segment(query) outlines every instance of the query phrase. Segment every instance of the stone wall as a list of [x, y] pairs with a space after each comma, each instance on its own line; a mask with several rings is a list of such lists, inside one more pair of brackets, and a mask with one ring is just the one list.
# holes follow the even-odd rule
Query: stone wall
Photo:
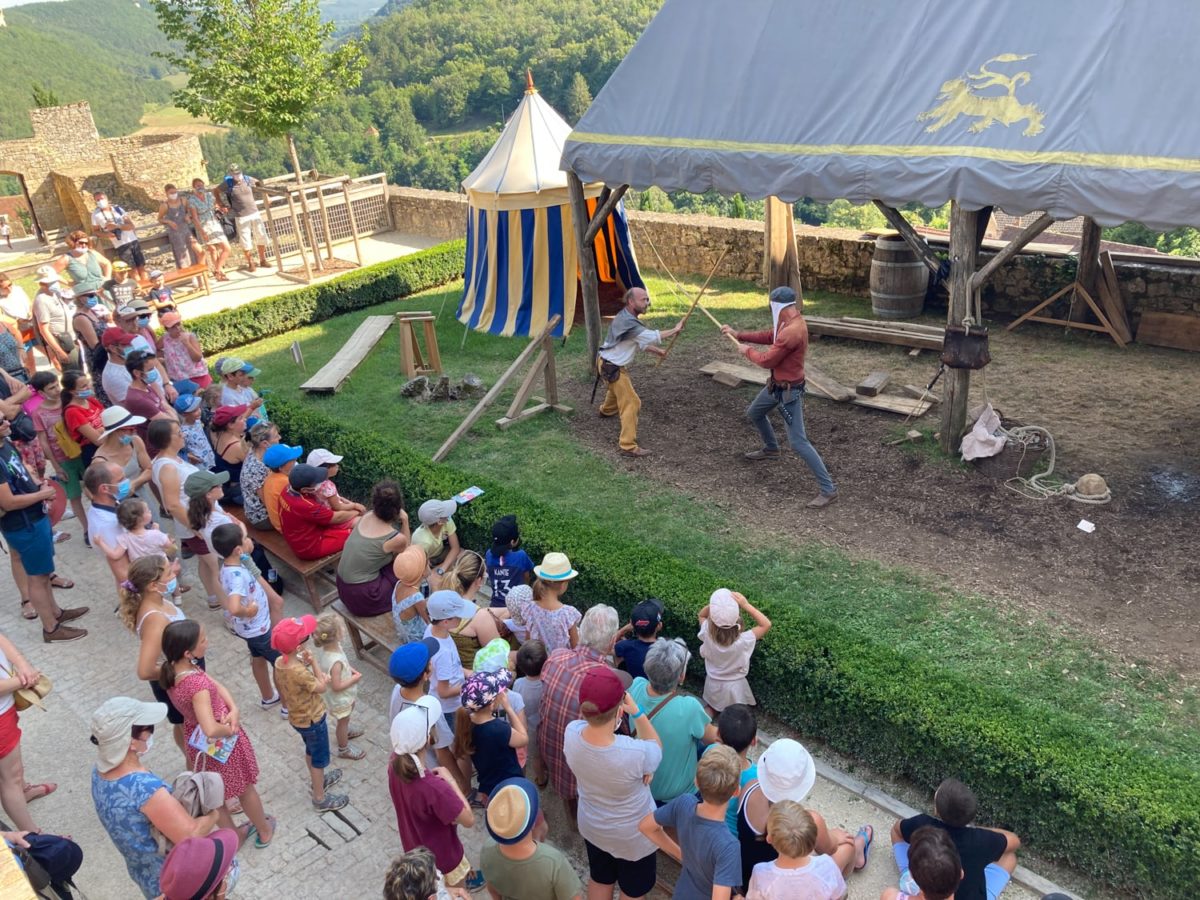
[[[762, 283], [763, 223], [755, 221], [633, 211], [628, 215], [639, 263], [646, 272], [660, 271], [663, 265], [678, 277], [686, 275], [706, 277], [723, 251], [727, 251], [716, 275]], [[797, 250], [802, 281], [805, 288], [869, 298], [869, 278], [874, 243], [853, 230], [796, 225]], [[1023, 253], [999, 270], [984, 289], [983, 301], [986, 313], [1014, 318], [1070, 283], [1076, 272], [1075, 258]], [[1153, 263], [1119, 262], [1115, 266], [1125, 302], [1134, 318], [1143, 310], [1200, 314], [1200, 267], [1163, 265], [1158, 257]], [[398, 230], [446, 240], [464, 237], [467, 205], [464, 195], [399, 187], [391, 188], [390, 201]], [[933, 301], [945, 309], [945, 292]], [[993, 255], [985, 250], [980, 259], [983, 263]]]

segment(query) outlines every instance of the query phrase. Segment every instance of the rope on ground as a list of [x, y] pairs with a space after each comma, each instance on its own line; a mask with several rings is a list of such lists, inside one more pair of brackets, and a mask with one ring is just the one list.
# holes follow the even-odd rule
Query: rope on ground
[[1041, 483], [1046, 479], [1050, 478], [1054, 471], [1056, 456], [1055, 442], [1049, 431], [1040, 426], [1028, 425], [1007, 429], [1001, 428], [1001, 432], [1009, 442], [1021, 448], [1022, 456], [1038, 441], [1044, 442], [1047, 448], [1048, 464], [1046, 471], [1026, 477], [1015, 476], [1006, 480], [1005, 487], [1028, 499], [1043, 500], [1059, 497], [1066, 497], [1077, 502], [1092, 505], [1104, 505], [1111, 501], [1112, 495], [1106, 484], [1101, 494], [1080, 493], [1079, 481], [1054, 487]]

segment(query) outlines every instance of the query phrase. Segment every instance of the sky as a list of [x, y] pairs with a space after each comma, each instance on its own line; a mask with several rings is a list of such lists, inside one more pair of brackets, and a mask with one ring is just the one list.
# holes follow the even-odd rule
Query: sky
[[0, 8], [8, 8], [34, 2], [47, 2], [47, 0], [0, 0]]

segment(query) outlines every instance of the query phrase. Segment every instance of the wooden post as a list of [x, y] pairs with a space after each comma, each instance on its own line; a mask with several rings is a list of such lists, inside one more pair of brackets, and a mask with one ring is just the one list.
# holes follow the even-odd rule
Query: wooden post
[[768, 197], [765, 202], [764, 263], [763, 275], [768, 291], [781, 286], [792, 287], [799, 299], [802, 295], [795, 238], [794, 223], [792, 206], [774, 197]]
[[[874, 204], [882, 213], [891, 225], [909, 245], [917, 255], [936, 276], [939, 272], [941, 263], [926, 241], [896, 209], [889, 206], [875, 199]], [[975, 240], [975, 236], [973, 232], [970, 239]], [[975, 214], [976, 222], [979, 215]]]
[[[948, 324], [961, 325], [964, 318], [974, 314], [973, 293], [970, 283], [976, 268], [978, 211], [963, 210], [956, 201], [952, 201], [950, 228], [950, 263]], [[940, 444], [942, 451], [950, 455], [957, 452], [960, 439], [965, 429], [970, 381], [970, 369], [947, 369], [944, 399], [941, 408], [941, 431]]]
[[362, 252], [358, 233], [357, 232], [357, 224], [351, 202], [349, 187], [349, 179], [343, 182], [342, 187], [345, 199], [348, 217], [356, 255], [357, 262], [360, 268], [363, 264]]
[[303, 264], [306, 280], [310, 283], [313, 279], [312, 271], [304, 245], [302, 234], [300, 230], [301, 226], [297, 213], [291, 190], [287, 189], [286, 195], [289, 209], [293, 223], [293, 228], [297, 237], [298, 247]]
[[[334, 257], [333, 245], [329, 219], [327, 209], [323, 195], [323, 187], [319, 185], [315, 188], [317, 195], [318, 203], [323, 229], [325, 240], [327, 259], [332, 261]], [[317, 252], [314, 247], [314, 252]]]
[[272, 212], [272, 198], [270, 194], [264, 191], [263, 196], [264, 210], [266, 214], [267, 222], [267, 230], [272, 243], [272, 247], [276, 257], [276, 263], [278, 271], [282, 276], [284, 271], [283, 256], [280, 246], [276, 230]]
[[1098, 278], [1100, 267], [1099, 257], [1101, 245], [1101, 228], [1093, 219], [1085, 217], [1083, 221], [1082, 237], [1079, 251], [1077, 275], [1076, 279], [1092, 297], [1100, 297]]
[[[588, 345], [587, 365], [590, 370], [601, 343], [601, 319], [599, 307], [599, 285], [594, 243], [586, 238], [590, 223], [583, 183], [573, 171], [568, 171], [568, 182], [581, 278], [582, 297]], [[564, 309], [564, 316], [573, 314], [573, 310]]]

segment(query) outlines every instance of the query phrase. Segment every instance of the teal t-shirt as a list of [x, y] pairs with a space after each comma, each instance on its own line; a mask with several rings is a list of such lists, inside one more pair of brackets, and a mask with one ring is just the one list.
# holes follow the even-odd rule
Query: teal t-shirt
[[[652, 723], [663, 744], [663, 758], [650, 785], [653, 798], [660, 803], [665, 803], [687, 792], [693, 792], [697, 762], [696, 741], [702, 738], [710, 719], [700, 700], [690, 695], [676, 694], [662, 710], [654, 716]], [[649, 682], [644, 678], [636, 678], [629, 689], [630, 695], [648, 715], [666, 698], [649, 696]]]

